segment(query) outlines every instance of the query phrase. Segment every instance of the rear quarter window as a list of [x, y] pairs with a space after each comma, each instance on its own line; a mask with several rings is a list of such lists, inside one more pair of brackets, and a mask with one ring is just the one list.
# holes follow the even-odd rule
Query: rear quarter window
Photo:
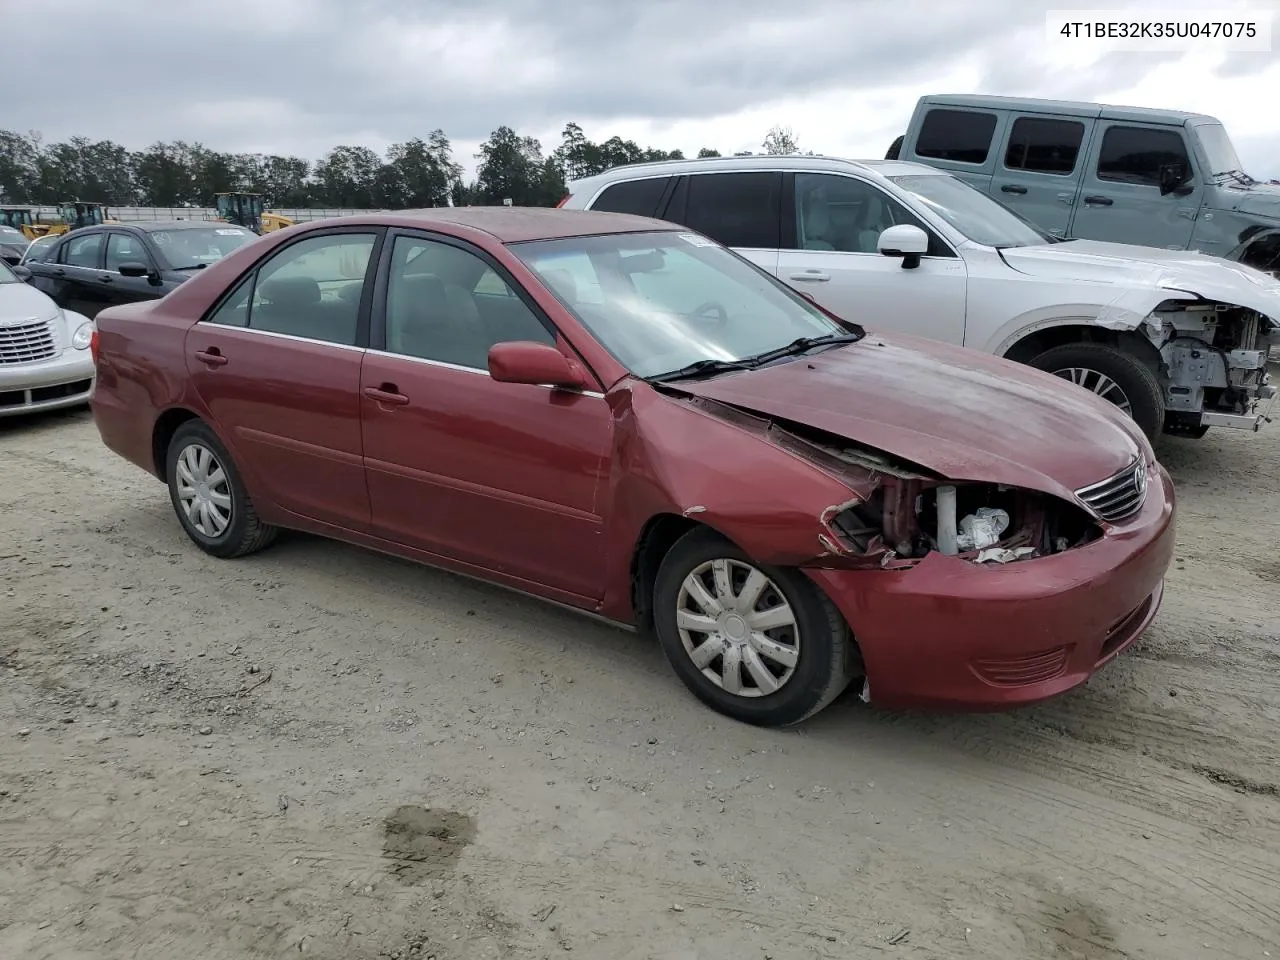
[[979, 165], [985, 163], [989, 154], [997, 122], [995, 114], [974, 111], [934, 108], [926, 113], [917, 138], [915, 152], [918, 156]]
[[657, 216], [659, 205], [672, 177], [656, 177], [615, 183], [606, 187], [590, 206], [592, 210], [606, 212], [616, 212], [651, 217]]

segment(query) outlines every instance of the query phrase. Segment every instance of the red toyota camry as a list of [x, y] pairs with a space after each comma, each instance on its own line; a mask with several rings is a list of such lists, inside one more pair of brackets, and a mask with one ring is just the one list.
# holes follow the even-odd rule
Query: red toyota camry
[[865, 699], [889, 706], [999, 707], [1044, 699], [1077, 686], [1136, 639], [1157, 613], [1174, 537], [1172, 484], [1139, 431], [1114, 406], [1059, 378], [964, 348], [871, 332], [833, 316], [724, 247], [671, 223], [617, 214], [522, 208], [449, 208], [318, 221], [271, 234], [229, 255], [159, 301], [108, 309], [97, 316], [94, 417], [105, 444], [167, 484], [177, 520], [197, 547], [220, 558], [236, 558], [268, 546], [278, 528], [302, 529], [484, 578], [654, 633], [682, 681], [709, 706], [749, 723], [794, 723], [821, 709], [857, 678]]

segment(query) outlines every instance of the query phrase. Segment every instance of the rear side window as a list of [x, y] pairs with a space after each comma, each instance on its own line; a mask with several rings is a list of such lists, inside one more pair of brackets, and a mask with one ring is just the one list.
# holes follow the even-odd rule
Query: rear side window
[[93, 234], [70, 238], [62, 249], [61, 256], [61, 262], [67, 265], [91, 268], [98, 268], [103, 241], [103, 233]]
[[1085, 128], [1081, 122], [1046, 118], [1020, 117], [1013, 124], [1004, 161], [1005, 168], [1068, 176], [1074, 169], [1083, 139]]
[[607, 187], [590, 207], [595, 211], [615, 212], [652, 217], [657, 215], [659, 204], [670, 181], [671, 177], [659, 177], [616, 183]]
[[780, 248], [782, 175], [778, 172], [746, 172], [691, 175], [688, 179], [683, 224], [729, 247], [775, 249]]
[[1176, 163], [1191, 164], [1181, 135], [1173, 131], [1137, 127], [1113, 126], [1106, 131], [1100, 150], [1097, 172], [1098, 179], [1132, 184], [1159, 186], [1159, 171], [1162, 165]]
[[926, 114], [917, 139], [915, 152], [918, 156], [974, 164], [983, 164], [987, 160], [997, 121], [995, 114], [962, 110], [932, 109]]

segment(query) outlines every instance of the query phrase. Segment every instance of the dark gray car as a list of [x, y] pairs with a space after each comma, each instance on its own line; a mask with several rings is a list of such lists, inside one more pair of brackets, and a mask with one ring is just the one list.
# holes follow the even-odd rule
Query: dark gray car
[[91, 318], [107, 306], [160, 298], [197, 272], [258, 237], [248, 229], [229, 224], [185, 220], [126, 224], [110, 224], [78, 229], [63, 235], [37, 259], [28, 258], [24, 264], [31, 272], [30, 283], [51, 297], [60, 306]]

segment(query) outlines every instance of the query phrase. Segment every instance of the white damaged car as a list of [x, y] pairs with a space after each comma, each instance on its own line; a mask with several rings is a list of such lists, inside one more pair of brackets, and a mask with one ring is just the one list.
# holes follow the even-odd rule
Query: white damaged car
[[82, 315], [62, 310], [48, 296], [24, 282], [24, 267], [12, 268], [0, 261], [0, 417], [81, 405], [88, 402], [94, 385], [95, 367], [90, 348], [94, 329], [94, 324]]
[[[1257, 431], [1266, 421], [1277, 392], [1266, 370], [1269, 346], [1280, 345], [1280, 282], [1260, 270], [1193, 252], [1057, 238], [1045, 233], [990, 197], [949, 174], [923, 165], [894, 161], [853, 161], [811, 156], [743, 156], [622, 166], [572, 183], [560, 206], [657, 216], [686, 226], [731, 247], [832, 312], [867, 326], [950, 342], [1022, 362], [1077, 383], [1128, 411], [1149, 437], [1161, 432], [1199, 438], [1211, 425]], [[717, 303], [689, 304], [714, 322]], [[1117, 211], [1116, 216], [1141, 216], [1137, 209]]]

